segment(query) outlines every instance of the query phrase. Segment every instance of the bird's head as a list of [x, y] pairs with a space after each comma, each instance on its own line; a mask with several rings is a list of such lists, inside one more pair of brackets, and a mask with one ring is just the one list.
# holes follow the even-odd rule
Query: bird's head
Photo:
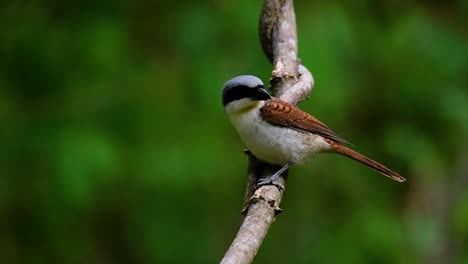
[[228, 81], [224, 84], [222, 95], [222, 100], [225, 111], [229, 114], [248, 110], [257, 106], [260, 102], [271, 99], [271, 97], [265, 89], [263, 84], [261, 80], [255, 76], [249, 75], [242, 75], [233, 78]]

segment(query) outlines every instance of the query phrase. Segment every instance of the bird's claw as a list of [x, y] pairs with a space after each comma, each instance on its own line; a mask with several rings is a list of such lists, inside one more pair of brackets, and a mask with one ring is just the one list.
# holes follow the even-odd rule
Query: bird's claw
[[271, 179], [271, 177], [266, 178], [260, 179], [259, 180], [256, 186], [257, 189], [261, 188], [263, 186], [272, 185], [277, 187], [280, 191], [284, 191], [285, 189], [284, 185], [276, 181]]

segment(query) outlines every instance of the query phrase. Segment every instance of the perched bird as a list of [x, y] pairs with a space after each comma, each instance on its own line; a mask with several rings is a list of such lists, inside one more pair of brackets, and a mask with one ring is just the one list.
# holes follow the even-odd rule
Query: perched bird
[[282, 166], [280, 170], [269, 178], [260, 180], [258, 186], [272, 184], [286, 170], [292, 165], [302, 163], [318, 153], [338, 153], [357, 161], [398, 182], [405, 182], [404, 178], [397, 173], [381, 164], [343, 145], [346, 141], [334, 133], [324, 124], [313, 116], [286, 102], [269, 95], [260, 79], [250, 75], [242, 75], [225, 82], [222, 94], [222, 101], [224, 109], [241, 138], [252, 153], [260, 160], [270, 164]]

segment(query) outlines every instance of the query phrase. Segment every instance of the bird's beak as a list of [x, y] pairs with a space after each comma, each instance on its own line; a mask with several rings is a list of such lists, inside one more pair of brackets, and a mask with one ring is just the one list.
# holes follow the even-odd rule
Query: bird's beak
[[255, 93], [254, 98], [254, 99], [259, 100], [267, 100], [271, 99], [271, 97], [269, 93], [262, 87], [259, 87]]

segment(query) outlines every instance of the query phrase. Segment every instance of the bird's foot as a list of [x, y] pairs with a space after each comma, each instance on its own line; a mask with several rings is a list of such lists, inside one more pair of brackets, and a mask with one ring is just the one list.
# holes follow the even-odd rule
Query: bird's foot
[[258, 183], [257, 184], [257, 189], [258, 189], [263, 186], [269, 185], [273, 185], [277, 187], [280, 191], [284, 191], [285, 189], [284, 185], [276, 181], [284, 171], [285, 171], [291, 166], [295, 163], [292, 162], [288, 162], [287, 164], [283, 166], [283, 167], [270, 177], [266, 178], [259, 179]]
[[259, 180], [256, 186], [257, 190], [258, 189], [264, 186], [271, 185], [276, 186], [280, 191], [284, 191], [285, 189], [284, 185], [276, 181], [275, 180], [279, 177], [276, 177], [273, 179], [272, 180], [273, 176], [271, 177], [260, 179]]

